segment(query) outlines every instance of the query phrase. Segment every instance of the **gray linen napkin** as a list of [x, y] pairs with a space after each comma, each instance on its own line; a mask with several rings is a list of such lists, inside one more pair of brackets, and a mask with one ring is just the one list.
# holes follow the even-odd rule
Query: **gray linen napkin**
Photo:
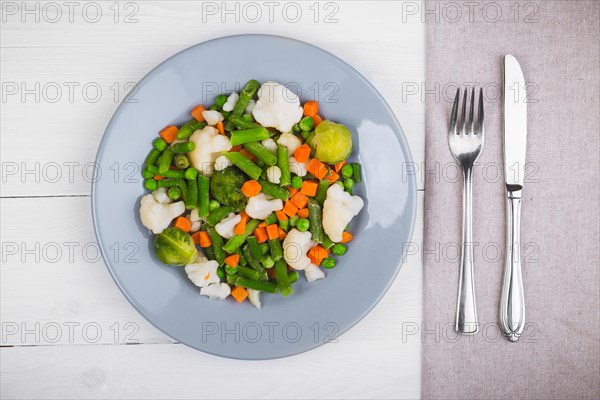
[[[420, 332], [424, 344], [422, 397], [448, 399], [469, 398], [600, 399], [599, 192], [600, 3], [583, 1], [514, 2], [430, 2], [425, 3], [427, 28], [426, 137], [424, 280], [424, 321]], [[505, 200], [502, 153], [502, 59], [505, 54], [514, 54], [524, 71], [529, 97], [526, 183], [522, 208], [522, 251], [527, 327], [519, 343], [510, 343], [500, 336], [498, 314], [505, 250]], [[457, 337], [454, 328], [458, 275], [458, 257], [461, 234], [461, 205], [462, 183], [447, 145], [447, 125], [456, 87], [471, 82], [484, 87], [486, 99], [486, 143], [474, 175], [474, 214], [475, 270], [478, 312], [482, 330], [478, 335]]]

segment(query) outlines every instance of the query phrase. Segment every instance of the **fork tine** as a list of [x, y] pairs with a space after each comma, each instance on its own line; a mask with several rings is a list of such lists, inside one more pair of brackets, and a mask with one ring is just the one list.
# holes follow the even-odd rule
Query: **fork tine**
[[478, 117], [478, 126], [477, 133], [481, 135], [484, 135], [484, 116], [483, 95], [483, 91], [481, 87], [480, 90], [479, 96]]
[[470, 106], [469, 119], [467, 131], [467, 134], [473, 134], [474, 124], [474, 109], [475, 91], [474, 87], [472, 88]]
[[457, 113], [459, 101], [460, 93], [460, 88], [458, 88], [457, 91], [454, 102], [451, 115], [449, 131], [452, 134], [457, 134]]
[[466, 107], [468, 91], [465, 87], [463, 102], [462, 107], [461, 123], [461, 127], [460, 134], [464, 135], [466, 132], [465, 133], [466, 121]]

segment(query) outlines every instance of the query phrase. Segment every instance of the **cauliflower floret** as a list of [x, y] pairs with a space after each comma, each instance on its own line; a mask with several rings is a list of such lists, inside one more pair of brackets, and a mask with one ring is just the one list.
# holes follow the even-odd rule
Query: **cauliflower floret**
[[199, 231], [201, 227], [201, 222], [199, 221], [195, 221], [197, 222], [192, 222], [190, 232], [194, 233], [195, 232]]
[[288, 149], [288, 156], [290, 157], [294, 155], [297, 148], [301, 146], [302, 144], [301, 140], [293, 134], [289, 133], [283, 133], [279, 138], [277, 142], [278, 144], [283, 146]]
[[264, 140], [261, 143], [263, 146], [273, 153], [276, 153], [277, 149], [277, 145], [275, 141], [271, 138]]
[[215, 225], [215, 229], [219, 235], [226, 239], [229, 239], [234, 236], [234, 227], [242, 220], [241, 216], [234, 213], [231, 213], [226, 217], [219, 223]]
[[251, 289], [247, 289], [248, 294], [248, 298], [251, 304], [255, 306], [257, 309], [261, 309], [260, 295], [260, 291]]
[[307, 169], [308, 161], [303, 163], [299, 163], [295, 158], [296, 157], [290, 157], [289, 159], [289, 163], [290, 171], [298, 176], [302, 177], [306, 176], [307, 172], [308, 172]]
[[245, 109], [245, 113], [247, 114], [251, 114], [256, 105], [256, 102], [252, 99], [251, 99]]
[[167, 189], [165, 188], [159, 188], [153, 192], [152, 191], [152, 195], [156, 201], [157, 202], [163, 204], [169, 204], [173, 202], [171, 198], [168, 196]]
[[164, 204], [157, 202], [155, 198], [151, 193], [141, 198], [140, 215], [141, 221], [144, 226], [152, 231], [154, 234], [158, 234], [168, 227], [173, 219], [181, 215], [185, 212], [185, 206], [184, 202], [179, 202], [168, 204]]
[[227, 157], [223, 156], [219, 156], [215, 161], [214, 169], [217, 171], [221, 171], [227, 168], [228, 167], [233, 165], [233, 164]]
[[219, 283], [220, 279], [217, 274], [217, 269], [219, 266], [218, 262], [214, 260], [210, 260], [198, 259], [196, 263], [185, 265], [185, 271], [189, 279], [197, 286], [202, 288], [209, 285], [213, 283]]
[[221, 152], [229, 151], [232, 147], [229, 137], [219, 134], [215, 127], [207, 126], [201, 130], [198, 130], [191, 135], [189, 140], [195, 143], [195, 149], [188, 153], [188, 157], [193, 167], [197, 169], [206, 176], [211, 176], [214, 172], [214, 165]]
[[286, 237], [283, 243], [283, 250], [284, 258], [288, 265], [297, 270], [304, 270], [311, 265], [311, 261], [307, 255], [308, 251], [316, 244], [311, 239], [311, 233], [307, 231], [306, 232], [302, 232], [296, 229], [292, 229]]
[[354, 216], [360, 212], [364, 205], [363, 200], [358, 196], [352, 196], [346, 192], [338, 185], [334, 183], [327, 191], [327, 197], [324, 203], [323, 210], [323, 227], [325, 232], [332, 241], [337, 242], [342, 241], [342, 234], [345, 228]]
[[201, 221], [201, 219], [199, 215], [198, 210], [199, 209], [195, 208], [190, 212], [189, 218], [192, 223]]
[[281, 183], [280, 182], [281, 177], [282, 173], [280, 168], [276, 166], [271, 166], [273, 167], [269, 167], [266, 171], [267, 175], [267, 180], [272, 183], [277, 184]]
[[260, 192], [257, 196], [254, 196], [249, 199], [245, 209], [246, 214], [254, 219], [258, 219], [263, 220], [267, 218], [272, 212], [280, 210], [283, 208], [283, 204], [282, 200], [278, 199], [274, 199], [272, 200], [268, 199], [266, 195]]
[[218, 111], [214, 110], [206, 110], [202, 112], [202, 116], [203, 116], [207, 124], [213, 126], [217, 125], [219, 121], [220, 122], [224, 120], [224, 116]]
[[288, 132], [292, 129], [293, 125], [299, 122], [303, 115], [303, 111], [298, 96], [284, 86], [274, 81], [270, 81], [263, 84], [258, 91], [258, 99], [252, 113], [257, 122], [266, 127], [274, 127], [281, 132]]
[[231, 93], [226, 102], [222, 107], [223, 111], [229, 112], [233, 111], [234, 108], [239, 98], [239, 96], [237, 92], [232, 92], [234, 93]]
[[200, 292], [201, 295], [207, 296], [211, 299], [219, 299], [221, 300], [226, 298], [231, 294], [231, 289], [229, 285], [225, 283], [214, 283], [204, 287], [201, 287]]
[[325, 276], [324, 272], [317, 266], [311, 263], [304, 271], [308, 282], [312, 282], [319, 279], [323, 279]]

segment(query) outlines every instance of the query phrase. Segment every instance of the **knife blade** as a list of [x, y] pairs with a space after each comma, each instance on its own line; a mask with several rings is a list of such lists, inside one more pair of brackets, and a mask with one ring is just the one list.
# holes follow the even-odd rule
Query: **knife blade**
[[502, 331], [509, 341], [516, 342], [522, 334], [525, 323], [525, 307], [520, 256], [520, 237], [521, 193], [523, 188], [526, 151], [527, 123], [526, 89], [523, 73], [517, 60], [512, 55], [505, 55], [504, 62], [504, 156], [505, 179], [507, 194], [507, 209], [506, 258], [501, 301], [500, 306], [500, 323]]

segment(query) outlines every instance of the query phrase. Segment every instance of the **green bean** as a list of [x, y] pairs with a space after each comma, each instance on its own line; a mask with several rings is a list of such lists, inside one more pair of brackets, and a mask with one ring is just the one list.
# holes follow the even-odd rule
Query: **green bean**
[[298, 124], [301, 130], [307, 132], [311, 131], [311, 128], [312, 130], [314, 124], [314, 120], [310, 117], [307, 116], [307, 117], [302, 118]]
[[157, 186], [160, 188], [162, 187], [167, 188], [178, 186], [178, 180], [176, 179], [162, 179], [157, 182]]
[[250, 255], [258, 262], [262, 262], [264, 258], [264, 256], [260, 248], [260, 246], [256, 237], [254, 236], [248, 236], [246, 240], [248, 245]]
[[289, 191], [277, 185], [267, 181], [259, 177], [258, 181], [261, 186], [261, 192], [265, 194], [284, 201], [288, 200], [289, 196]]
[[294, 215], [294, 216], [289, 218], [289, 224], [291, 228], [296, 227], [296, 225], [298, 221], [300, 218], [298, 215]]
[[234, 131], [236, 128], [230, 121], [226, 119], [223, 126], [225, 131], [230, 132]]
[[299, 277], [299, 276], [298, 272], [294, 270], [295, 271], [288, 271], [288, 276], [291, 284], [292, 284], [298, 281]]
[[[167, 193], [170, 199], [171, 198], [173, 200], [178, 200], [181, 196], [181, 189], [180, 191], [179, 187], [170, 187]], [[178, 180], [177, 183], [178, 185]]]
[[189, 138], [196, 130], [202, 129], [208, 124], [204, 121], [200, 122], [193, 118], [190, 120], [180, 128], [176, 136], [178, 140], [185, 140]]
[[250, 177], [255, 180], [259, 178], [263, 170], [255, 164], [244, 156], [238, 152], [230, 152], [223, 155], [232, 162], [236, 166]]
[[144, 182], [144, 187], [148, 190], [153, 191], [157, 189], [158, 188], [158, 184], [156, 180], [152, 179], [146, 179]]
[[154, 166], [158, 159], [161, 154], [162, 153], [155, 149], [152, 149], [147, 156], [144, 162], [144, 167], [153, 166]]
[[209, 211], [213, 211], [221, 207], [220, 203], [216, 200], [210, 200], [209, 203]]
[[211, 239], [213, 249], [215, 256], [215, 260], [221, 265], [224, 263], [225, 257], [223, 250], [223, 238], [219, 235], [214, 227], [208, 227], [206, 231]]
[[257, 290], [263, 292], [270, 293], [274, 294], [278, 292], [278, 285], [273, 282], [268, 282], [248, 279], [241, 276], [237, 276], [233, 284], [249, 289]]
[[249, 266], [253, 269], [260, 271], [264, 270], [263, 269], [260, 263], [254, 258], [250, 252], [249, 246], [245, 245], [242, 249], [242, 252], [247, 261]]
[[215, 258], [215, 254], [212, 246], [203, 249], [206, 256], [208, 260], [216, 260]]
[[269, 166], [273, 166], [277, 164], [277, 158], [275, 154], [274, 154], [259, 142], [253, 142], [249, 143], [245, 143], [244, 146], [250, 153], [257, 157], [257, 159], [263, 162]]
[[263, 274], [259, 271], [249, 268], [241, 266], [237, 266], [238, 271], [238, 275], [249, 279], [256, 280], [264, 280], [260, 278], [262, 278]]
[[275, 272], [276, 278], [280, 293], [284, 296], [287, 296], [293, 293], [293, 291], [289, 277], [287, 271], [288, 273], [287, 265], [285, 261], [280, 259], [275, 265]]
[[335, 245], [335, 243], [330, 239], [328, 235], [324, 233], [323, 236], [323, 240], [321, 244], [325, 249], [329, 249]]
[[192, 210], [198, 206], [198, 188], [197, 181], [194, 179], [187, 181], [188, 188], [186, 205], [186, 209], [191, 210]]
[[238, 265], [244, 267], [249, 264], [247, 260], [243, 254], [241, 247], [235, 250], [233, 254], [237, 254], [240, 256], [239, 260]]
[[242, 117], [231, 115], [229, 119], [229, 120], [233, 125], [239, 129], [249, 129], [256, 128], [260, 127], [260, 125], [253, 122], [249, 121]]
[[246, 113], [244, 114], [240, 117], [248, 122], [254, 122], [255, 120], [252, 114], [250, 113]]
[[215, 104], [214, 104], [210, 106], [209, 109], [210, 110], [218, 111], [220, 107]]
[[267, 269], [269, 269], [273, 267], [275, 263], [275, 262], [271, 256], [270, 255], [266, 255], [263, 260], [262, 263], [263, 267]]
[[311, 136], [311, 132], [309, 131], [301, 131], [300, 134], [303, 140], [306, 141], [307, 141], [310, 136]]
[[181, 142], [179, 143], [173, 144], [171, 147], [172, 151], [177, 154], [182, 154], [190, 152], [194, 150], [195, 148], [195, 143], [193, 142]]
[[276, 262], [283, 258], [283, 251], [281, 241], [277, 238], [273, 239], [270, 239], [268, 242], [270, 248], [271, 254], [271, 255]]
[[358, 163], [354, 163], [353, 165], [352, 163], [353, 171], [353, 178], [356, 183], [360, 183], [362, 182], [361, 169], [361, 165]]
[[168, 171], [174, 156], [174, 154], [172, 150], [168, 147], [160, 156], [158, 159], [158, 171], [160, 175], [162, 175]]
[[188, 179], [196, 179], [198, 174], [198, 172], [195, 168], [191, 167], [185, 170], [185, 178]]
[[168, 145], [167, 144], [165, 140], [160, 137], [157, 137], [153, 142], [153, 146], [157, 151], [161, 152], [165, 150]]
[[235, 105], [233, 110], [232, 115], [237, 116], [241, 116], [244, 112], [247, 106], [250, 101], [255, 95], [259, 88], [259, 82], [253, 79], [248, 81], [240, 93], [238, 100]]
[[216, 225], [217, 224], [230, 213], [234, 211], [233, 207], [227, 206], [222, 206], [210, 212], [207, 218], [207, 223], [212, 226]]
[[347, 188], [345, 191], [350, 195], [352, 196], [353, 195], [353, 191], [352, 188]]
[[162, 173], [159, 172], [159, 168], [157, 166], [151, 165], [147, 167], [147, 170], [155, 175], [159, 175], [168, 178], [178, 179], [186, 177], [185, 176], [185, 172], [181, 170], [172, 170], [168, 169], [168, 170]]
[[322, 211], [320, 206], [318, 202], [314, 199], [309, 199], [308, 207], [309, 215], [310, 227], [310, 231], [312, 235], [312, 240], [318, 243], [322, 243], [323, 239], [323, 235], [322, 216]]
[[232, 252], [243, 244], [247, 237], [251, 235], [258, 226], [261, 221], [252, 219], [247, 223], [245, 232], [242, 234], [236, 235], [227, 241], [223, 247], [223, 250], [231, 254]]
[[327, 179], [323, 179], [319, 181], [317, 188], [316, 196], [315, 197], [319, 204], [322, 206], [327, 196], [327, 191], [330, 186], [330, 181]]
[[277, 147], [277, 153], [278, 165], [281, 171], [280, 186], [285, 187], [291, 185], [291, 174], [290, 170], [289, 161], [288, 151], [286, 147], [279, 145]]
[[142, 177], [145, 179], [152, 179], [154, 176], [154, 174], [147, 170], [143, 170], [142, 173]]
[[[227, 283], [231, 285], [237, 285], [237, 281], [239, 277], [235, 274], [227, 274], [226, 279]], [[225, 269], [227, 273], [227, 268], [225, 268]]]
[[210, 182], [210, 178], [207, 177], [201, 174], [199, 174], [197, 178], [198, 182], [198, 214], [200, 218], [208, 217], [209, 213], [209, 198]]
[[215, 104], [217, 107], [222, 109], [223, 105], [227, 102], [228, 98], [228, 96], [223, 94], [221, 94], [217, 96], [215, 100]]
[[263, 256], [267, 256], [269, 253], [270, 249], [267, 243], [263, 243], [259, 245], [261, 246], [260, 247], [261, 253]]
[[173, 160], [173, 164], [179, 169], [184, 170], [189, 167], [189, 160], [185, 154], [176, 154]]
[[230, 140], [232, 145], [234, 146], [252, 142], [258, 142], [270, 138], [271, 134], [266, 128], [262, 127], [249, 129], [241, 130], [232, 131]]
[[271, 213], [264, 221], [267, 225], [276, 224], [278, 221], [276, 213]]
[[285, 220], [280, 220], [279, 223], [280, 228], [286, 232], [288, 231], [289, 227], [289, 220], [287, 219]]
[[226, 276], [223, 266], [222, 268], [221, 266], [217, 268], [217, 274], [220, 280], [224, 279]]
[[292, 130], [295, 132], [299, 132], [301, 129], [298, 123], [297, 123], [293, 125]]
[[186, 204], [187, 204], [188, 190], [187, 182], [185, 179], [181, 178], [179, 179], [178, 180], [178, 187], [180, 188], [181, 192], [181, 197]]

